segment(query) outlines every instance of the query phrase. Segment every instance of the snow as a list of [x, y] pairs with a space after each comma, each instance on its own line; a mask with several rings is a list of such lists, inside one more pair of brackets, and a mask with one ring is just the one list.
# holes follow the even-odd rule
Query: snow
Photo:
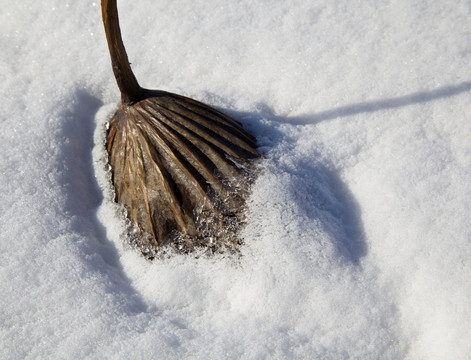
[[471, 81], [468, 70], [471, 57], [470, 3], [466, 1], [286, 1], [118, 0], [123, 36], [135, 74], [143, 86], [177, 92], [206, 102], [236, 117], [255, 134], [265, 158], [248, 205], [249, 222], [243, 233], [245, 241], [241, 258], [174, 256], [149, 263], [126, 244], [122, 236], [124, 223], [111, 199], [103, 148], [104, 125], [119, 104], [119, 93], [111, 72], [98, 1], [45, 0], [41, 1], [0, 1], [0, 87], [3, 100], [0, 109], [0, 357], [4, 359], [125, 358], [294, 359], [469, 359], [471, 348], [471, 221]]

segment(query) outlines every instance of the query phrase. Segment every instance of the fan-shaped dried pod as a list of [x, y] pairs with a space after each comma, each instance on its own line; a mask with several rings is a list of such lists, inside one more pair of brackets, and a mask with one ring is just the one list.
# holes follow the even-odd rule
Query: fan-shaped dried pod
[[107, 149], [112, 170], [112, 180], [116, 194], [116, 200], [126, 208], [128, 217], [139, 229], [138, 242], [143, 252], [150, 256], [162, 245], [174, 244], [183, 251], [191, 251], [194, 247], [203, 245], [220, 250], [227, 248], [234, 249], [237, 242], [237, 233], [244, 220], [244, 203], [254, 175], [253, 159], [260, 156], [256, 149], [256, 140], [236, 120], [198, 101], [165, 91], [144, 89], [140, 87], [130, 67], [120, 33], [116, 0], [102, 0], [102, 15], [111, 58], [113, 71], [122, 95], [121, 107], [110, 122], [107, 137]]

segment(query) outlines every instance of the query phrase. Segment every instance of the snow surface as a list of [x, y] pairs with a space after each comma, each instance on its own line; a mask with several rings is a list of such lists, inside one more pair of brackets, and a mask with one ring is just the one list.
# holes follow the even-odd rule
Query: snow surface
[[470, 359], [471, 349], [471, 80], [471, 3], [467, 1], [409, 1], [185, 0], [119, 0], [123, 37], [136, 75], [143, 86], [177, 92], [215, 105], [242, 121], [256, 135], [265, 158], [250, 201], [241, 258], [175, 256], [150, 263], [126, 246], [121, 236], [123, 222], [110, 199], [110, 187], [104, 163], [103, 126], [118, 105], [119, 94], [111, 72], [98, 1], [46, 0], [0, 1], [0, 87], [3, 101], [0, 110], [0, 358], [5, 359], [105, 358], [130, 359]]

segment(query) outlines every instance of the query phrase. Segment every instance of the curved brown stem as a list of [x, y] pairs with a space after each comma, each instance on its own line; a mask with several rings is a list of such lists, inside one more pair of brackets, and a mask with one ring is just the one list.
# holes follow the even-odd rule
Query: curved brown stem
[[122, 40], [119, 24], [116, 0], [101, 0], [102, 12], [102, 16], [114, 74], [119, 88], [121, 92], [123, 104], [131, 104], [136, 102], [142, 98], [143, 90], [139, 85], [132, 71]]
[[107, 137], [108, 160], [112, 170], [112, 180], [116, 193], [116, 200], [125, 207], [128, 218], [140, 228], [136, 242], [141, 245], [143, 253], [151, 259], [160, 246], [174, 243], [180, 251], [191, 251], [196, 246], [207, 246], [214, 251], [230, 250], [239, 244], [238, 232], [245, 222], [244, 203], [249, 191], [255, 170], [251, 160], [260, 156], [257, 151], [256, 139], [244, 129], [239, 122], [200, 102], [175, 94], [159, 90], [148, 90], [140, 87], [131, 69], [121, 37], [116, 0], [101, 0], [103, 18], [114, 74], [122, 95], [122, 105], [110, 122]]

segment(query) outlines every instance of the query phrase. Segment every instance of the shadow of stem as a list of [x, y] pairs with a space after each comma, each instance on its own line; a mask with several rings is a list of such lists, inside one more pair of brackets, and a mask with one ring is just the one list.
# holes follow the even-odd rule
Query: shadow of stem
[[351, 116], [364, 113], [370, 113], [390, 109], [394, 109], [416, 104], [425, 103], [440, 99], [452, 97], [463, 93], [471, 91], [471, 81], [467, 81], [456, 85], [442, 87], [434, 90], [419, 92], [394, 98], [379, 100], [369, 101], [361, 103], [345, 105], [343, 106], [311, 115], [307, 114], [288, 118], [290, 124], [303, 125], [314, 124], [322, 121]]

